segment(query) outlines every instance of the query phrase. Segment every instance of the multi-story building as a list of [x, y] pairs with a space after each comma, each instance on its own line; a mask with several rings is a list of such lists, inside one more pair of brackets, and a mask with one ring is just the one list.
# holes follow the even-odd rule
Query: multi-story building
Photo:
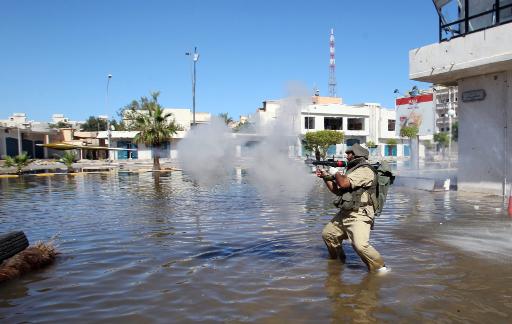
[[[302, 137], [308, 132], [323, 130], [335, 130], [344, 132], [344, 142], [331, 149], [328, 153], [338, 155], [343, 153], [346, 147], [358, 143], [362, 144], [371, 142], [379, 147], [376, 154], [384, 156], [404, 156], [404, 147], [401, 143], [388, 145], [388, 140], [397, 139], [395, 130], [396, 122], [396, 115], [394, 110], [385, 108], [377, 103], [364, 103], [353, 105], [343, 104], [341, 98], [312, 96], [312, 98], [305, 98], [291, 102], [287, 99], [279, 100], [268, 100], [263, 102], [263, 106], [257, 110], [254, 119], [263, 127], [284, 115], [284, 120], [289, 121], [291, 129]], [[405, 144], [405, 155], [409, 154], [408, 146]]]
[[[433, 90], [435, 103], [436, 115], [436, 132], [448, 132], [453, 124], [458, 121], [457, 117], [458, 103], [458, 88], [454, 86], [450, 86], [434, 85]], [[448, 111], [453, 110], [453, 115], [450, 117]]]

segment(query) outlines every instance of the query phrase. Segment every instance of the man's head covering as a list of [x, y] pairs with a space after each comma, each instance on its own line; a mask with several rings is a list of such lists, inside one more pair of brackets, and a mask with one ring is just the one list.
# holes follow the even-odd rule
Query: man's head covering
[[361, 144], [356, 143], [346, 150], [345, 154], [346, 153], [352, 152], [353, 153], [355, 157], [363, 157], [366, 159], [370, 158], [369, 157], [369, 151], [365, 148], [360, 145]]

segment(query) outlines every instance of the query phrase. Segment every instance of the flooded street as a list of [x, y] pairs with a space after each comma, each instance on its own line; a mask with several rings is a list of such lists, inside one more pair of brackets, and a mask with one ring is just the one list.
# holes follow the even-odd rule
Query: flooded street
[[30, 322], [89, 322], [106, 321], [178, 323], [182, 322], [337, 323], [346, 321], [363, 322], [470, 322], [511, 323], [512, 306], [512, 221], [506, 215], [501, 197], [484, 197], [454, 192], [431, 193], [392, 186], [384, 213], [376, 222], [371, 241], [381, 253], [391, 271], [383, 276], [369, 275], [365, 266], [350, 246], [346, 245], [347, 265], [329, 259], [321, 235], [322, 228], [334, 214], [333, 197], [319, 179], [310, 194], [282, 198], [262, 196], [244, 176], [224, 185], [209, 187], [198, 185], [179, 171], [156, 178], [150, 173], [132, 174], [91, 174], [78, 176], [28, 177], [17, 179], [0, 179], [0, 232], [23, 230], [31, 242], [55, 238], [61, 254], [56, 263], [48, 268], [0, 285], [0, 320], [5, 323]]

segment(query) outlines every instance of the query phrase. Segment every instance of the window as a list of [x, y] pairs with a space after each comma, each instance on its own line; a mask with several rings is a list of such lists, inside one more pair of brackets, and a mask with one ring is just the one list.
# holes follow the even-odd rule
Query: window
[[396, 121], [394, 120], [388, 119], [388, 131], [395, 131], [395, 127]]
[[341, 117], [325, 117], [324, 120], [324, 129], [327, 130], [342, 130], [343, 128], [343, 118]]
[[357, 143], [358, 144], [360, 144], [360, 140], [359, 139], [355, 139], [351, 138], [353, 139], [348, 139], [346, 140], [346, 144], [349, 148], [350, 147]]
[[347, 129], [350, 130], [363, 130], [364, 122], [364, 118], [348, 118], [347, 123]]
[[315, 129], [315, 117], [305, 117], [305, 129]]

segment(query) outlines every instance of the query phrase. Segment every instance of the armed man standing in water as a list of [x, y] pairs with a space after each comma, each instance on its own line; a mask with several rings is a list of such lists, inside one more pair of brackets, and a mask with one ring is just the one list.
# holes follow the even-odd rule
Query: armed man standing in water
[[376, 249], [371, 246], [369, 242], [370, 232], [372, 228], [375, 214], [375, 208], [378, 204], [376, 192], [377, 184], [377, 174], [367, 161], [369, 154], [367, 149], [358, 144], [354, 145], [346, 151], [348, 163], [346, 169], [346, 174], [337, 173], [332, 176], [324, 170], [317, 169], [316, 175], [323, 179], [328, 189], [338, 196], [335, 204], [340, 210], [330, 222], [323, 228], [322, 237], [327, 247], [329, 254], [332, 259], [340, 258], [344, 264], [346, 257], [342, 247], [342, 241], [349, 238], [354, 249], [368, 267], [369, 271], [386, 272], [387, 269], [381, 256]]

